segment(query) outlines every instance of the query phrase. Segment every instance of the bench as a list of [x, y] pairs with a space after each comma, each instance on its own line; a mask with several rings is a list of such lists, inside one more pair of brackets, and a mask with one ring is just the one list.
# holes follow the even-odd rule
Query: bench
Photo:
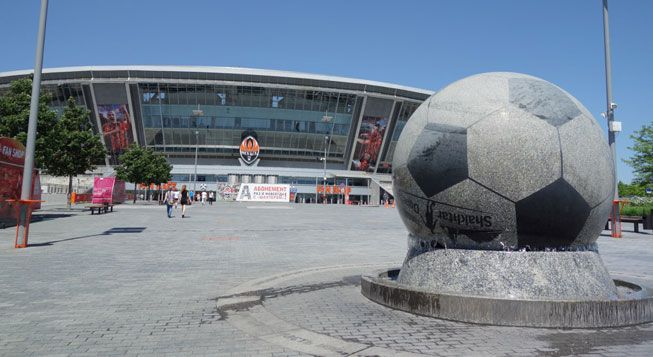
[[110, 204], [106, 203], [104, 204], [95, 204], [87, 206], [90, 210], [92, 215], [94, 214], [97, 209], [98, 214], [110, 212], [108, 211], [113, 212], [113, 204]]
[[[645, 222], [645, 217], [639, 216], [621, 216], [621, 222], [632, 223], [634, 224], [634, 231], [635, 233], [639, 233], [639, 225], [640, 223], [644, 224]], [[611, 222], [613, 217], [609, 217], [607, 223], [606, 221], [605, 229], [609, 231], [609, 222]], [[646, 224], [644, 228], [646, 229]]]

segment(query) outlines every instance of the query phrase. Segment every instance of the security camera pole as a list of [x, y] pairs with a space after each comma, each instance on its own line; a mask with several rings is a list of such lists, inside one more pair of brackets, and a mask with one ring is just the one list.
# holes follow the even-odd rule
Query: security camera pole
[[38, 31], [34, 73], [33, 79], [28, 127], [26, 147], [22, 181], [21, 194], [20, 200], [18, 204], [19, 209], [18, 213], [17, 234], [15, 244], [15, 248], [27, 248], [29, 223], [31, 213], [31, 204], [34, 203], [31, 199], [32, 191], [32, 178], [34, 166], [34, 158], [38, 111], [40, 94], [40, 88], [43, 56], [48, 0], [41, 0], [39, 27]]
[[610, 41], [609, 36], [608, 9], [608, 0], [603, 0], [603, 17], [604, 39], [605, 70], [606, 72], [606, 85], [607, 107], [606, 116], [608, 123], [608, 139], [610, 148], [612, 153], [615, 178], [615, 185], [614, 200], [619, 200], [618, 188], [616, 184], [617, 176], [616, 142], [615, 141], [616, 132], [621, 130], [615, 126], [614, 117], [614, 109], [616, 109], [616, 105], [613, 101], [612, 96], [611, 73]]

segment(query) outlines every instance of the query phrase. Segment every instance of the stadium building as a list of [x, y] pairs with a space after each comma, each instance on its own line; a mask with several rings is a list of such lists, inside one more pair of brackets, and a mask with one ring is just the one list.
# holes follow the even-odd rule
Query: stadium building
[[[401, 131], [412, 112], [434, 92], [392, 84], [348, 78], [282, 71], [220, 67], [154, 66], [93, 66], [43, 69], [42, 88], [53, 95], [52, 108], [60, 113], [71, 95], [77, 102], [90, 110], [92, 124], [101, 137], [109, 153], [105, 163], [107, 167], [117, 164], [119, 155], [132, 143], [149, 147], [164, 154], [173, 166], [173, 181], [193, 188], [216, 191], [219, 197], [228, 197], [239, 183], [279, 183], [290, 184], [299, 202], [321, 202], [325, 190], [328, 202], [342, 202], [345, 186], [353, 203], [377, 203], [385, 190], [391, 193], [390, 178], [392, 157]], [[0, 94], [6, 91], [11, 81], [32, 74], [31, 70], [0, 73]]]

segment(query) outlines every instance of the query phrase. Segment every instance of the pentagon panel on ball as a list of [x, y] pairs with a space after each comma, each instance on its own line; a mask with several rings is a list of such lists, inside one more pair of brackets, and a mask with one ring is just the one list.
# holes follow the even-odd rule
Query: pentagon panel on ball
[[552, 327], [599, 327], [629, 325], [653, 320], [653, 296], [636, 284], [612, 280], [599, 255], [596, 242], [609, 214], [615, 181], [611, 154], [602, 129], [586, 108], [572, 96], [552, 83], [524, 74], [500, 72], [475, 75], [451, 84], [432, 96], [416, 110], [402, 131], [393, 158], [393, 189], [400, 215], [408, 230], [408, 251], [402, 267], [363, 277], [361, 288], [364, 295], [377, 302], [399, 309], [424, 315], [460, 321], [505, 325]]

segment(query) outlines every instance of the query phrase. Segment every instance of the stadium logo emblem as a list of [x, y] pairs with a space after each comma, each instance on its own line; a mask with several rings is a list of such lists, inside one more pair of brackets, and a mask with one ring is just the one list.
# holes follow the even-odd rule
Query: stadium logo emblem
[[245, 137], [241, 143], [240, 148], [240, 155], [245, 164], [252, 165], [257, 159], [259, 155], [260, 149], [259, 145], [257, 141], [252, 135]]

